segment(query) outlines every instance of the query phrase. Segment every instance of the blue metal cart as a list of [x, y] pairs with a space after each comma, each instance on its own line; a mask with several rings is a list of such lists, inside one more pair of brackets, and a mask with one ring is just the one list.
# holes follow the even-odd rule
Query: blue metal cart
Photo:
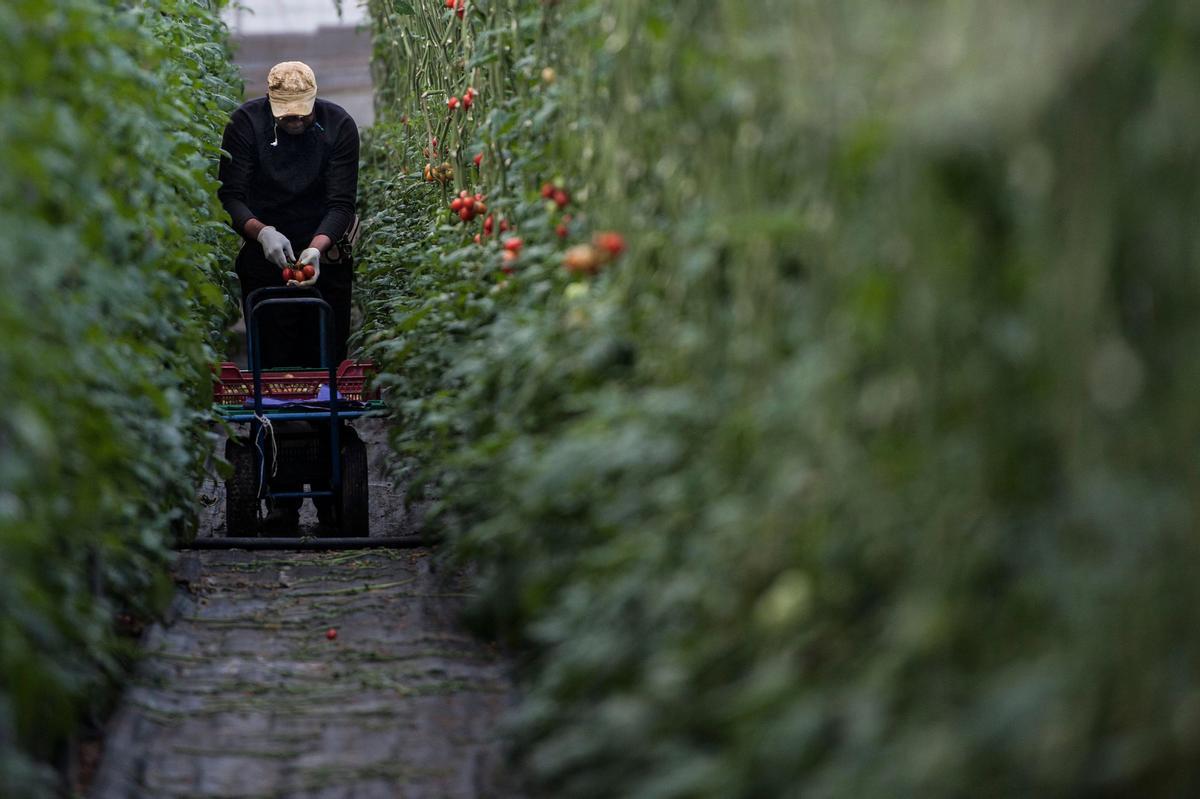
[[[248, 299], [249, 314], [247, 319], [248, 375], [254, 384], [251, 394], [239, 405], [219, 398], [215, 410], [227, 422], [249, 424], [249, 435], [229, 437], [224, 454], [234, 469], [226, 484], [226, 539], [242, 539], [259, 535], [263, 501], [287, 498], [330, 498], [336, 529], [322, 532], [343, 538], [369, 537], [369, 499], [366, 447], [347, 421], [379, 409], [383, 403], [367, 399], [362, 387], [365, 377], [358, 371], [358, 399], [348, 399], [339, 389], [339, 377], [352, 362], [334, 363], [330, 332], [333, 327], [333, 309], [315, 290], [292, 287], [272, 287], [255, 290]], [[319, 318], [321, 364], [319, 372], [290, 369], [262, 369], [260, 325], [263, 311], [281, 306], [314, 308]], [[272, 490], [272, 484], [292, 487], [285, 490]]]

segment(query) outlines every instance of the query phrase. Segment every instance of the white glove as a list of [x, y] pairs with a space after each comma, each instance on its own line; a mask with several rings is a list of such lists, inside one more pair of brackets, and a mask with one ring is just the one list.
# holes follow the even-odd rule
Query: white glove
[[258, 242], [262, 245], [264, 255], [268, 261], [274, 264], [282, 270], [290, 265], [295, 259], [290, 241], [273, 226], [264, 226], [260, 231], [257, 237]]
[[306, 287], [314, 285], [320, 277], [320, 250], [316, 248], [311, 247], [302, 251], [297, 262], [297, 268], [302, 268], [307, 265], [311, 265], [314, 270], [313, 276], [309, 279], [298, 282], [299, 286]]

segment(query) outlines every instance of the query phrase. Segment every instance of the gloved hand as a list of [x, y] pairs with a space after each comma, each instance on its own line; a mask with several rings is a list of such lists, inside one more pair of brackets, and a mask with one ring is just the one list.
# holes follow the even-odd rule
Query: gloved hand
[[305, 287], [311, 286], [315, 284], [319, 278], [320, 274], [320, 250], [314, 247], [310, 247], [302, 251], [297, 262], [297, 267], [302, 268], [307, 265], [311, 265], [314, 270], [313, 277], [299, 282], [298, 285]]
[[295, 258], [291, 244], [287, 237], [280, 233], [272, 226], [264, 226], [260, 231], [257, 237], [258, 242], [262, 245], [264, 255], [268, 261], [274, 264], [282, 270], [290, 265]]

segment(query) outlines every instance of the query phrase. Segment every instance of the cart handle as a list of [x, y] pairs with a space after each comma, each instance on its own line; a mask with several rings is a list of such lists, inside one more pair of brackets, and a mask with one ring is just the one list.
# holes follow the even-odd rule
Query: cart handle
[[[337, 404], [337, 366], [334, 362], [329, 332], [333, 322], [333, 311], [329, 303], [319, 297], [292, 296], [287, 298], [271, 298], [258, 301], [251, 307], [247, 327], [247, 333], [249, 341], [249, 365], [254, 381], [254, 405], [256, 413], [262, 413], [262, 385], [261, 346], [259, 331], [260, 315], [263, 309], [272, 306], [289, 306], [306, 305], [316, 307], [320, 318], [320, 339], [321, 367], [329, 371], [330, 405], [332, 415], [336, 417]], [[256, 291], [267, 291], [271, 288]]]
[[260, 313], [264, 307], [283, 305], [308, 305], [316, 308], [320, 318], [320, 349], [323, 368], [328, 368], [330, 393], [329, 406], [331, 456], [331, 487], [335, 497], [340, 497], [342, 480], [340, 458], [338, 411], [337, 366], [334, 362], [331, 337], [329, 332], [333, 326], [334, 316], [332, 307], [313, 290], [318, 296], [297, 296], [297, 290], [290, 287], [265, 287], [252, 292], [247, 303], [261, 293], [272, 294], [287, 292], [287, 296], [258, 300], [251, 306], [247, 320], [247, 332], [249, 347], [249, 365], [252, 372], [254, 385], [254, 409], [256, 421], [252, 423], [252, 435], [255, 440], [263, 433], [257, 418], [263, 414], [261, 352], [259, 332]]
[[243, 315], [246, 320], [247, 352], [252, 352], [252, 342], [257, 334], [257, 326], [251, 326], [251, 311], [262, 299], [278, 297], [310, 297], [323, 298], [320, 293], [315, 287], [267, 286], [253, 290], [244, 300]]

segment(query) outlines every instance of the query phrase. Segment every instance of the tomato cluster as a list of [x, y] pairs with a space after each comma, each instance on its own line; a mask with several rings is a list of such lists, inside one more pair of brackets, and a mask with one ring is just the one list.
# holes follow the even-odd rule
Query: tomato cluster
[[485, 201], [485, 195], [481, 194], [472, 195], [464, 189], [458, 197], [454, 198], [450, 204], [450, 210], [459, 216], [463, 222], [470, 222], [475, 216], [487, 213], [487, 207]]
[[[494, 216], [489, 214], [484, 220], [482, 230], [482, 234], [476, 234], [474, 240], [476, 244], [482, 244], [484, 238], [490, 237], [493, 233], [495, 229], [495, 221]], [[516, 228], [511, 228], [510, 224], [507, 220], [501, 219], [499, 223], [499, 231], [505, 232]]]
[[569, 248], [564, 255], [563, 263], [566, 270], [574, 274], [596, 274], [600, 269], [620, 256], [626, 250], [626, 244], [622, 235], [613, 231], [596, 233], [591, 244], [582, 244]]
[[479, 92], [472, 87], [468, 87], [461, 99], [457, 96], [452, 96], [447, 99], [446, 103], [449, 110], [453, 111], [458, 109], [469, 110]]
[[454, 172], [453, 167], [447, 162], [443, 162], [440, 166], [436, 166], [430, 162], [425, 165], [423, 174], [425, 182], [432, 182], [447, 183], [453, 178]]
[[551, 200], [556, 204], [559, 209], [565, 208], [571, 201], [569, 193], [562, 187], [547, 182], [542, 185], [540, 193], [542, 198]]
[[301, 282], [312, 278], [315, 274], [315, 269], [312, 265], [306, 264], [302, 266], [296, 264], [289, 268], [284, 268], [281, 274], [286, 285], [292, 281]]

